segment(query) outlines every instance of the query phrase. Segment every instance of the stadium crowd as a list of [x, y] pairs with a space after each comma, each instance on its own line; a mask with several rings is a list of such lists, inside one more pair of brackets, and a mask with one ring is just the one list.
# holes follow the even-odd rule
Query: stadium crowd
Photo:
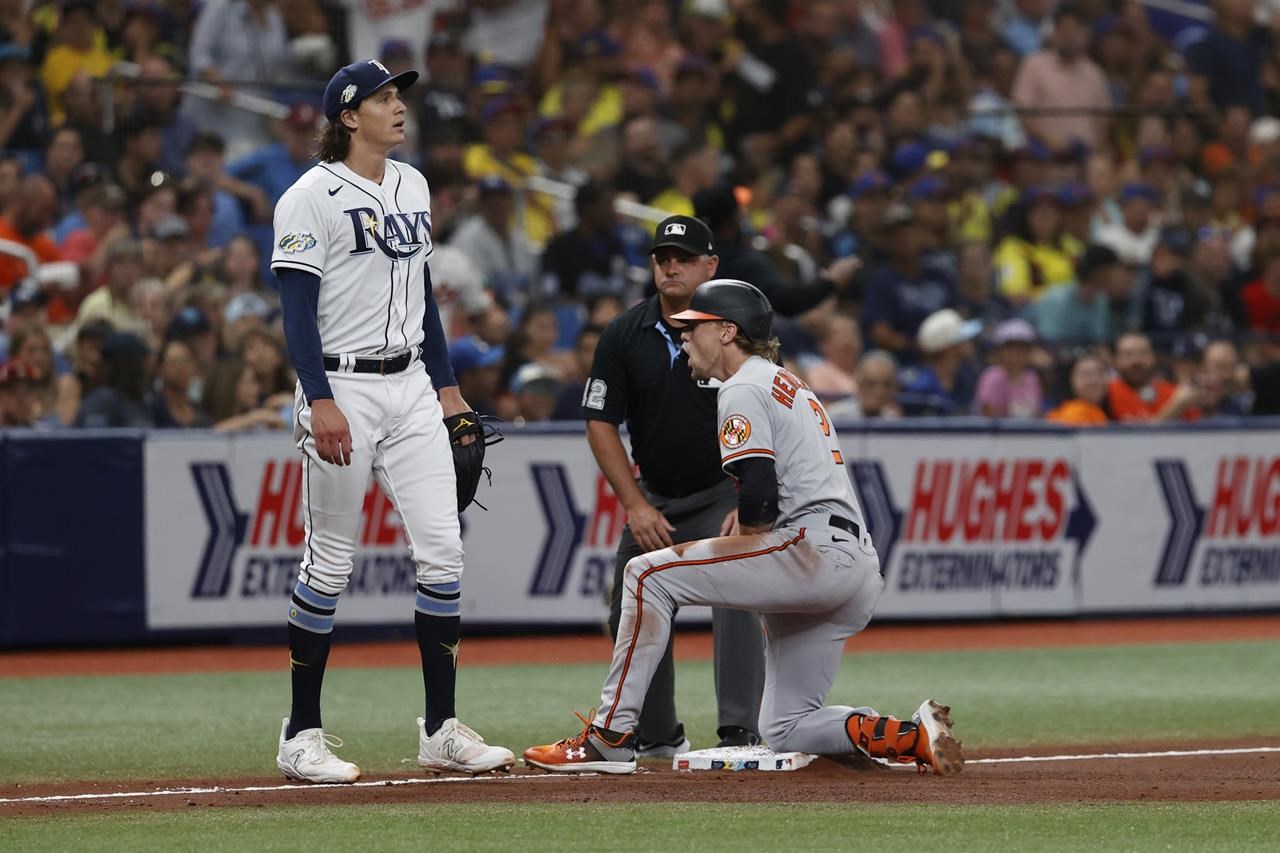
[[[422, 69], [425, 80], [408, 91], [408, 142], [397, 155], [425, 171], [433, 195], [433, 275], [463, 396], [479, 410], [520, 422], [574, 418], [602, 326], [653, 288], [647, 247], [653, 222], [670, 212], [698, 216], [712, 226], [722, 276], [769, 281], [785, 358], [840, 417], [978, 416], [1047, 419], [1062, 423], [1157, 422], [1280, 412], [1280, 13], [1248, 0], [1215, 0], [1202, 22], [1171, 28], [1138, 3], [1096, 0], [636, 0], [174, 0], [0, 0], [0, 426], [290, 429], [294, 381], [285, 354], [269, 259], [274, 202], [311, 164], [322, 84], [342, 62], [375, 56], [391, 70]], [[253, 109], [248, 95], [279, 106], [276, 115]]]

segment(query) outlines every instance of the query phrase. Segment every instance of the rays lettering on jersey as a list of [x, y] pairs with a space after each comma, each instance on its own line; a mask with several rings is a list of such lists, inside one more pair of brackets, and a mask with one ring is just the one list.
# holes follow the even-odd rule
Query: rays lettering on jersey
[[356, 255], [374, 252], [374, 244], [387, 257], [394, 260], [404, 260], [414, 257], [422, 251], [432, 232], [428, 212], [392, 213], [381, 222], [371, 208], [354, 208], [343, 211], [351, 220], [356, 248], [349, 254]]

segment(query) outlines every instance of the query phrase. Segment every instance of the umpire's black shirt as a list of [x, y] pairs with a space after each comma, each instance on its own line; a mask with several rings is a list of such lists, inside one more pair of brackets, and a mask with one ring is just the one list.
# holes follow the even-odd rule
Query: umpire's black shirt
[[647, 487], [660, 497], [677, 498], [711, 487], [723, 479], [717, 442], [717, 390], [699, 386], [691, 376], [687, 354], [682, 350], [679, 329], [668, 327], [661, 317], [659, 297], [655, 295], [613, 319], [601, 334], [583, 397], [583, 418], [620, 425], [625, 421], [629, 432], [633, 458]]

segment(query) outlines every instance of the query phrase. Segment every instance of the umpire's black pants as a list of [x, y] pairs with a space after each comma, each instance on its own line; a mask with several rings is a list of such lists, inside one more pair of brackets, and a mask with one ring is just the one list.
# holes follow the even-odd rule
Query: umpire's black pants
[[[718, 708], [718, 727], [735, 726], [756, 732], [765, 677], [762, 628], [757, 614], [746, 611], [712, 608], [715, 686]], [[665, 498], [651, 493], [641, 481], [639, 485], [646, 498], [676, 529], [671, 534], [673, 545], [718, 536], [725, 516], [737, 506], [737, 492], [730, 480], [726, 479], [711, 488], [680, 498]], [[637, 735], [641, 741], [666, 742], [673, 740], [680, 725], [675, 706], [672, 646], [670, 642], [654, 674], [640, 714]], [[624, 569], [631, 559], [646, 551], [635, 541], [628, 524], [622, 531], [616, 558], [609, 624], [611, 636], [616, 640], [620, 620]]]

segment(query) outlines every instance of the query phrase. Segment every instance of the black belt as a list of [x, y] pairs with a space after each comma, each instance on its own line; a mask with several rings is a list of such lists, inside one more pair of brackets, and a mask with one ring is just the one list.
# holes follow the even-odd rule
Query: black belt
[[[345, 372], [383, 374], [392, 374], [401, 372], [408, 368], [414, 358], [414, 350], [410, 349], [398, 356], [386, 359], [366, 358], [357, 358], [348, 362], [350, 366]], [[343, 371], [342, 360], [339, 356], [323, 356], [324, 367], [328, 371]]]
[[830, 526], [847, 531], [853, 535], [857, 541], [861, 542], [862, 534], [860, 527], [857, 523], [839, 516], [833, 515], [829, 518]]

